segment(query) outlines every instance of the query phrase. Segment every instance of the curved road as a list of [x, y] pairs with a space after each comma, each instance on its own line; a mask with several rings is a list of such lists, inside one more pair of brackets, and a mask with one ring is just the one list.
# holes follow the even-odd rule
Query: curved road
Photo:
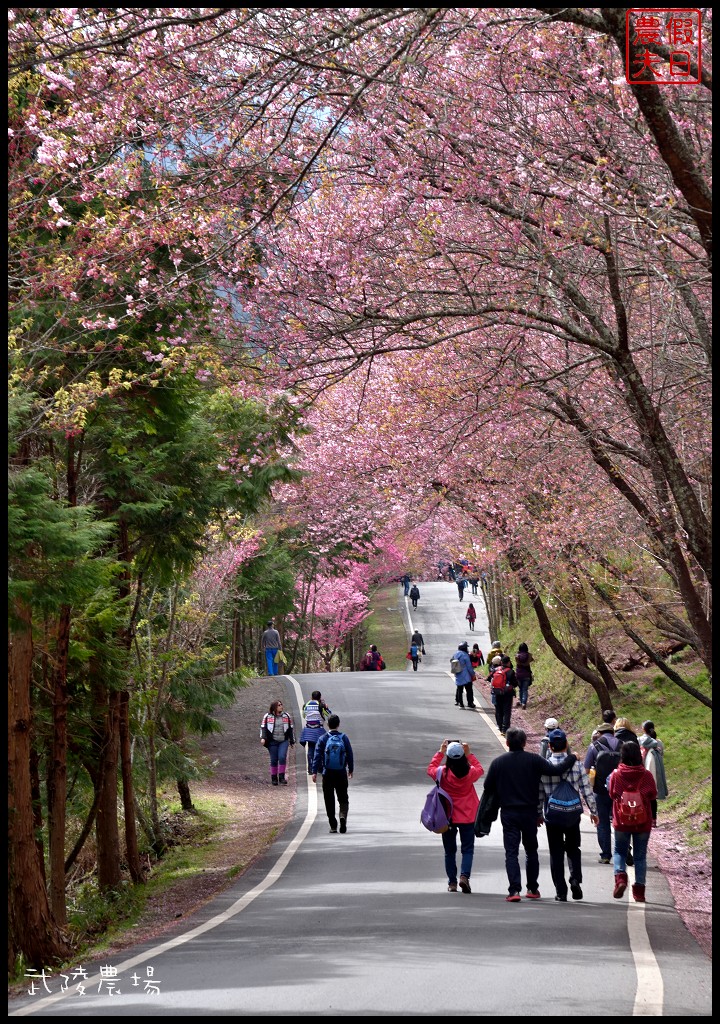
[[[47, 1016], [439, 1015], [451, 1012], [487, 1016], [711, 1016], [711, 965], [675, 912], [667, 884], [651, 859], [646, 906], [611, 898], [612, 867], [597, 865], [598, 847], [587, 815], [583, 820], [584, 901], [555, 904], [543, 829], [541, 833], [541, 901], [506, 904], [507, 884], [499, 823], [488, 838], [476, 842], [471, 895], [446, 893], [441, 840], [422, 829], [418, 816], [431, 783], [424, 770], [443, 737], [467, 739], [484, 767], [505, 750], [487, 704], [477, 713], [456, 709], [448, 661], [459, 639], [474, 639], [463, 618], [470, 595], [461, 604], [454, 584], [425, 583], [411, 621], [424, 635], [427, 654], [419, 671], [287, 676], [288, 702], [296, 705], [319, 686], [350, 737], [356, 757], [347, 834], [329, 835], [320, 789], [300, 774], [294, 819], [274, 848], [230, 889], [162, 943], [126, 951], [123, 959], [85, 966], [85, 975], [35, 979], [36, 994], [11, 1002], [10, 1016]], [[480, 595], [476, 637], [484, 653], [490, 644]]]

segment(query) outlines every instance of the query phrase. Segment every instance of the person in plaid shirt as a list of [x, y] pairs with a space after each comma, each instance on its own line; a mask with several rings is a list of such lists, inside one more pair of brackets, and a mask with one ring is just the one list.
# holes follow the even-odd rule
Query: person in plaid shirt
[[[545, 822], [550, 858], [551, 874], [556, 890], [556, 901], [567, 902], [568, 884], [565, 879], [564, 858], [566, 853], [570, 869], [569, 885], [573, 900], [580, 900], [584, 897], [581, 886], [582, 880], [580, 821], [573, 825], [555, 825]], [[598, 820], [596, 803], [589, 777], [580, 761], [576, 761], [572, 768], [561, 776], [543, 775], [540, 780], [539, 795], [539, 813], [542, 813], [546, 798], [554, 792], [562, 780], [567, 780], [580, 795], [589, 809], [593, 825], [597, 826]], [[548, 734], [550, 753], [548, 760], [555, 764], [561, 763], [568, 754], [567, 736], [561, 729], [553, 729]]]

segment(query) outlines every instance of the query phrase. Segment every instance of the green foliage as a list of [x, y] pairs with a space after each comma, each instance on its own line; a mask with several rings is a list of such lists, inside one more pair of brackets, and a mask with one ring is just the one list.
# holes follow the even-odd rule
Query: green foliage
[[290, 613], [294, 606], [295, 584], [295, 571], [292, 553], [275, 537], [271, 536], [267, 540], [260, 553], [254, 558], [243, 565], [236, 581], [242, 604], [244, 620], [263, 627], [270, 618], [278, 618]]
[[400, 590], [397, 585], [391, 585], [378, 590], [369, 603], [373, 613], [366, 619], [367, 637], [368, 645], [375, 644], [385, 660], [387, 669], [396, 670], [406, 670], [408, 663], [406, 657], [408, 650], [408, 634], [399, 602]]

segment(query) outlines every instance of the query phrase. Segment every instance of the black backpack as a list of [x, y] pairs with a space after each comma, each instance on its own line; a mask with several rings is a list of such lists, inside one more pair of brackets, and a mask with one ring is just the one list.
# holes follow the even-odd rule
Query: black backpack
[[612, 772], [620, 763], [620, 750], [613, 751], [603, 745], [603, 749], [598, 754], [596, 760], [596, 772], [593, 784], [593, 789], [594, 793], [603, 792], [607, 793], [606, 780]]

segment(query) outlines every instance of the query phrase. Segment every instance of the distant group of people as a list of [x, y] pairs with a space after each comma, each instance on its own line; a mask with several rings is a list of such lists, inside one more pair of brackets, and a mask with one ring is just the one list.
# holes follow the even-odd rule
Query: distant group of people
[[[510, 726], [513, 704], [519, 689], [519, 698], [516, 706], [527, 709], [528, 691], [533, 681], [531, 665], [533, 658], [526, 643], [519, 644], [514, 668], [510, 657], [504, 654], [498, 641], [493, 641], [487, 659], [488, 674], [486, 680], [490, 687], [491, 700], [495, 710], [496, 723], [501, 734], [505, 735]], [[450, 660], [455, 682], [455, 704], [464, 708], [464, 695], [469, 708], [475, 708], [473, 685], [479, 678], [478, 669], [486, 663], [478, 644], [474, 644], [471, 653], [467, 641], [462, 641]]]
[[[298, 742], [306, 748], [307, 772], [315, 783], [321, 775], [324, 801], [331, 833], [346, 833], [349, 805], [348, 784], [354, 773], [354, 756], [351, 743], [347, 735], [340, 731], [340, 717], [332, 712], [319, 691], [315, 690], [302, 709], [304, 725]], [[295, 745], [293, 718], [284, 709], [282, 701], [275, 699], [261, 721], [260, 742], [268, 751], [270, 759], [270, 781], [273, 786], [287, 785], [286, 768], [288, 748]]]

